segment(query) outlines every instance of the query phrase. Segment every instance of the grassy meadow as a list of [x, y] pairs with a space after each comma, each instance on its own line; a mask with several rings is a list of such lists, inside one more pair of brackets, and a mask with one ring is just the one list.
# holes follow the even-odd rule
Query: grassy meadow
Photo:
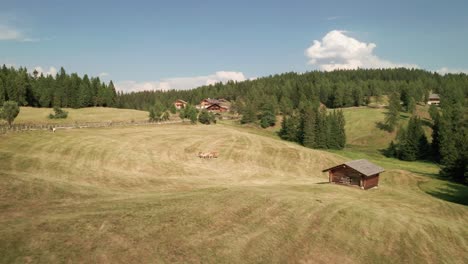
[[39, 124], [62, 123], [69, 124], [77, 122], [108, 122], [112, 121], [116, 122], [123, 121], [144, 121], [148, 120], [148, 111], [143, 111], [128, 109], [123, 109], [100, 107], [93, 107], [76, 109], [68, 108], [64, 108], [63, 110], [68, 112], [68, 117], [65, 119], [48, 119], [49, 114], [54, 113], [51, 108], [44, 108], [22, 107], [21, 106], [19, 116], [15, 119], [15, 123], [28, 124], [33, 124], [31, 123]]
[[[387, 143], [379, 137], [369, 133], [365, 139], [357, 130], [356, 121], [369, 128], [384, 114], [379, 109], [369, 109], [375, 112], [345, 112], [350, 147], [342, 151], [331, 152], [308, 149], [295, 144], [279, 140], [269, 132], [259, 132], [255, 128], [221, 124], [208, 126], [181, 124], [145, 127], [124, 127], [60, 130], [56, 133], [37, 131], [7, 134], [0, 137], [0, 263], [297, 263], [468, 263], [468, 206], [463, 205], [468, 188], [437, 179], [437, 166], [421, 162], [410, 163], [382, 157], [376, 149]], [[365, 191], [356, 188], [327, 184], [328, 178], [322, 170], [337, 163], [364, 156], [387, 168], [381, 176], [379, 188]], [[219, 151], [219, 159], [201, 159], [196, 156], [199, 151]], [[124, 111], [123, 116], [140, 111], [107, 109], [104, 111]], [[373, 142], [376, 146], [374, 150], [364, 147]]]

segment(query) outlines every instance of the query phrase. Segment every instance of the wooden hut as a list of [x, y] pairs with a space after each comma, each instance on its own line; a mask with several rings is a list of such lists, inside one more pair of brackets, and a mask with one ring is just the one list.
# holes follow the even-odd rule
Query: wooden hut
[[347, 162], [324, 170], [322, 172], [329, 172], [329, 182], [332, 183], [347, 185], [359, 187], [362, 189], [369, 189], [378, 186], [379, 178], [379, 174], [383, 172], [384, 169], [364, 159]]

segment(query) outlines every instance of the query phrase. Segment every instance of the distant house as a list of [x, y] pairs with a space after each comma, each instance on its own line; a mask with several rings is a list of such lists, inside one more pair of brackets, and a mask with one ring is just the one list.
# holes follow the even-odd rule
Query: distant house
[[214, 99], [209, 98], [201, 100], [200, 104], [195, 107], [198, 109], [206, 109], [210, 111], [215, 111], [224, 112], [229, 110], [230, 108], [230, 102], [224, 99]]
[[174, 104], [174, 105], [176, 109], [181, 109], [186, 107], [187, 104], [188, 103], [182, 100], [179, 99], [175, 101]]
[[225, 112], [229, 110], [228, 108], [219, 104], [212, 104], [206, 108], [206, 110], [214, 112]]
[[369, 189], [378, 186], [379, 178], [379, 174], [383, 172], [384, 169], [364, 159], [347, 162], [324, 170], [322, 172], [329, 172], [329, 182], [332, 183], [347, 185], [359, 187], [362, 189]]
[[432, 93], [431, 95], [430, 93], [427, 104], [430, 105], [439, 105], [440, 103], [440, 98], [439, 94], [436, 94]]

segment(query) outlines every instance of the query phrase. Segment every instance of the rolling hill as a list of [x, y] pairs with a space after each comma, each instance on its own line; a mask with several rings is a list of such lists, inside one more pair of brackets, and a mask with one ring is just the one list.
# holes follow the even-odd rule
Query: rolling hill
[[[0, 137], [0, 262], [4, 263], [99, 262], [107, 263], [138, 262], [211, 262], [257, 263], [286, 262], [322, 263], [373, 263], [418, 262], [467, 263], [468, 207], [440, 199], [467, 193], [466, 187], [435, 179], [438, 167], [417, 163], [406, 163], [364, 152], [388, 170], [382, 174], [380, 188], [366, 191], [354, 188], [328, 184], [326, 175], [320, 170], [361, 154], [353, 149], [335, 153], [309, 149], [254, 132], [251, 128], [221, 125], [214, 126], [176, 124], [163, 126], [107, 128], [62, 130], [55, 133], [40, 131], [8, 134]], [[220, 151], [219, 159], [201, 159], [196, 156], [199, 151]]]

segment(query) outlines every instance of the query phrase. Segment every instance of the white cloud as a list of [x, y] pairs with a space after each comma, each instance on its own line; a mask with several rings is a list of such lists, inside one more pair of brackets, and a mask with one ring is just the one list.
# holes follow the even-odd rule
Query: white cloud
[[0, 41], [10, 41], [29, 42], [36, 42], [40, 41], [40, 39], [27, 37], [19, 30], [15, 28], [8, 26], [4, 25], [0, 25]]
[[17, 30], [3, 25], [0, 25], [0, 40], [18, 40], [22, 38], [22, 34]]
[[336, 20], [341, 18], [341, 16], [333, 16], [325, 18], [329, 21]]
[[436, 72], [442, 75], [448, 74], [451, 73], [455, 74], [462, 73], [468, 74], [468, 69], [458, 69], [445, 67], [439, 68], [441, 69], [436, 70]]
[[204, 76], [186, 77], [182, 77], [163, 79], [159, 81], [138, 82], [134, 81], [126, 81], [116, 82], [115, 85], [117, 90], [128, 92], [135, 92], [149, 90], [162, 90], [164, 91], [173, 89], [180, 90], [185, 90], [195, 88], [204, 85], [209, 85], [214, 84], [220, 82], [224, 83], [230, 80], [237, 81], [244, 81], [247, 79], [242, 72], [224, 71], [219, 71], [213, 74]]
[[47, 71], [42, 68], [43, 67], [37, 66], [31, 71], [31, 74], [35, 70], [37, 71], [39, 76], [42, 74], [45, 76], [51, 75], [51, 76], [55, 77], [57, 73], [57, 69], [55, 67], [51, 66]]
[[308, 48], [305, 53], [309, 60], [309, 64], [316, 65], [320, 70], [331, 71], [339, 69], [374, 68], [395, 68], [399, 67], [414, 68], [418, 68], [417, 65], [410, 64], [394, 63], [380, 58], [373, 53], [376, 46], [376, 44], [362, 42], [346, 35], [346, 31], [333, 30], [329, 32], [323, 37], [321, 41], [314, 40], [313, 45]]
[[103, 73], [99, 73], [98, 76], [101, 78], [109, 76], [109, 73], [105, 72], [101, 72]]

